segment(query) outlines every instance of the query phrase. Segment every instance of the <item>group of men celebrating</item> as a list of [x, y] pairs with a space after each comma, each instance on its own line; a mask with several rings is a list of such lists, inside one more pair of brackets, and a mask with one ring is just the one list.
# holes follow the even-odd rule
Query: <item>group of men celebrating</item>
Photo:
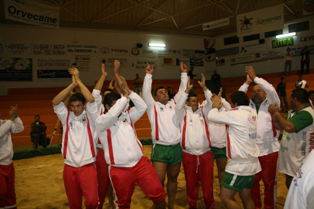
[[[143, 87], [142, 98], [131, 90], [119, 71], [120, 61], [114, 60], [114, 83], [101, 94], [103, 83], [107, 75], [104, 64], [102, 66], [102, 74], [92, 93], [83, 84], [76, 68], [68, 69], [73, 78], [71, 84], [57, 95], [52, 101], [55, 112], [63, 125], [62, 154], [65, 163], [63, 177], [70, 208], [82, 208], [82, 196], [84, 196], [86, 208], [102, 208], [106, 194], [109, 198], [109, 203], [113, 205], [112, 188], [116, 196], [116, 204], [118, 208], [130, 208], [132, 194], [136, 183], [154, 203], [155, 208], [166, 208], [164, 182], [167, 174], [168, 209], [174, 208], [177, 186], [177, 182], [182, 160], [185, 174], [187, 197], [190, 208], [197, 208], [198, 193], [200, 181], [206, 208], [214, 208], [215, 203], [213, 185], [214, 159], [217, 163], [219, 183], [221, 184], [220, 197], [226, 208], [241, 208], [234, 198], [235, 194], [239, 192], [244, 208], [262, 208], [259, 182], [263, 180], [265, 187], [264, 208], [275, 208], [277, 169], [277, 160], [279, 151], [279, 171], [286, 174], [286, 184], [289, 189], [293, 177], [300, 168], [303, 161], [313, 147], [314, 128], [313, 123], [314, 111], [308, 104], [307, 92], [303, 89], [293, 90], [290, 100], [292, 108], [284, 118], [279, 111], [280, 100], [273, 86], [263, 79], [256, 76], [253, 66], [246, 67], [247, 79], [240, 89], [230, 96], [230, 104], [218, 94], [214, 94], [206, 87], [204, 75], [199, 83], [204, 92], [205, 101], [199, 105], [198, 95], [190, 92], [193, 86], [187, 74], [187, 65], [180, 63], [181, 81], [178, 93], [170, 101], [165, 88], [159, 87], [151, 95], [153, 67], [147, 64]], [[134, 125], [142, 116], [146, 111], [151, 125], [153, 146], [152, 147], [151, 164], [148, 158], [143, 155], [143, 148], [137, 136]], [[73, 89], [78, 86], [81, 93], [73, 93], [69, 99], [70, 109], [62, 102]], [[253, 80], [256, 85], [253, 88], [251, 101], [246, 93]], [[284, 130], [281, 146], [278, 141], [279, 130]], [[135, 106], [130, 108], [130, 100]], [[0, 178], [2, 173], [0, 162]], [[290, 205], [296, 204], [290, 201]]]

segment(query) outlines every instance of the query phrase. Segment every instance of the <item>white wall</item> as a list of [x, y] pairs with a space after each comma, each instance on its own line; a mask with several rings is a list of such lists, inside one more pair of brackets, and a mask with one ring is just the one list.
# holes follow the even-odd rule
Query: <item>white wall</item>
[[[29, 26], [10, 26], [2, 25], [0, 28], [0, 43], [47, 44], [85, 44], [101, 46], [109, 46], [119, 48], [130, 48], [135, 47], [137, 43], [142, 43], [145, 49], [149, 42], [153, 42], [166, 43], [168, 49], [187, 49], [204, 50], [203, 42], [203, 38], [198, 36], [168, 35], [159, 35], [139, 33], [102, 31], [73, 29], [58, 29], [60, 30], [46, 29]], [[25, 82], [0, 82], [0, 95], [6, 95], [8, 88], [18, 88], [45, 87], [68, 86], [70, 79], [37, 79], [37, 59], [61, 59], [66, 56], [46, 55], [24, 55], [0, 54], [0, 57], [12, 57], [33, 58], [33, 81]], [[99, 53], [97, 56], [91, 56], [91, 71], [81, 71], [80, 75], [85, 85], [93, 86], [98, 79], [101, 73], [100, 67], [101, 65], [101, 60], [104, 55]], [[161, 65], [154, 73], [154, 79], [180, 79], [180, 68], [177, 66], [171, 66]], [[134, 79], [137, 72], [143, 78], [145, 74], [145, 70], [130, 69], [122, 68], [120, 73], [127, 79]], [[195, 71], [199, 79], [201, 73], [204, 72], [204, 67], [194, 67]], [[134, 58], [133, 54], [127, 55], [112, 55], [109, 57], [117, 57]], [[113, 69], [108, 69], [108, 78], [113, 78]], [[214, 62], [209, 63], [205, 63], [205, 67], [214, 66]], [[161, 61], [161, 58], [155, 58]], [[179, 56], [171, 56], [175, 58]]]
[[[233, 66], [228, 65], [224, 66], [217, 66], [216, 68], [217, 72], [223, 77], [228, 77], [241, 76], [245, 75], [244, 68], [248, 65], [252, 65], [258, 74], [270, 73], [277, 72], [284, 72], [284, 67], [285, 59], [278, 59], [276, 60], [270, 60], [266, 61], [235, 65]], [[313, 16], [307, 18], [293, 22], [286, 23], [283, 30], [284, 33], [288, 33], [288, 25], [294, 23], [301, 22], [309, 20], [310, 22], [310, 30], [298, 32], [294, 38], [294, 45], [289, 47], [291, 48], [295, 46], [308, 45], [314, 45], [314, 40], [306, 42], [299, 42], [300, 37], [309, 36], [314, 36], [314, 21]], [[234, 33], [235, 34], [230, 34], [216, 38], [216, 50], [225, 49], [238, 46], [249, 45], [254, 44], [258, 44], [259, 41], [257, 40], [247, 42], [243, 42], [243, 37], [239, 37], [239, 43], [230, 45], [224, 46], [224, 38], [227, 37], [235, 36], [238, 34]], [[275, 37], [269, 38], [264, 37], [264, 33], [261, 33], [260, 36], [261, 39], [265, 38], [265, 43], [266, 49], [268, 51], [274, 50], [272, 47], [272, 40], [276, 39]], [[292, 58], [292, 71], [296, 70], [300, 70], [301, 65], [300, 63], [301, 57], [297, 56]], [[312, 53], [310, 56], [310, 69], [314, 67], [314, 56]], [[228, 60], [233, 57], [238, 55], [224, 57]], [[281, 49], [285, 52], [287, 47], [283, 47], [279, 49]]]

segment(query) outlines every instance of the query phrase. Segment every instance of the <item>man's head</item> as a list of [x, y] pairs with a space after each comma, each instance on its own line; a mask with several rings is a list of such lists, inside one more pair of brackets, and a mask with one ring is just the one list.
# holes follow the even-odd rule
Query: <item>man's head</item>
[[288, 46], [287, 51], [290, 52], [290, 48]]
[[171, 87], [167, 87], [167, 90], [170, 91], [171, 91]]
[[285, 77], [281, 77], [281, 82], [284, 83], [285, 81]]
[[308, 97], [314, 104], [314, 90], [310, 90], [308, 93]]
[[256, 104], [260, 104], [265, 100], [267, 95], [266, 93], [260, 86], [256, 85], [255, 85], [252, 90], [252, 94], [254, 101]]
[[40, 116], [39, 115], [35, 115], [35, 121], [39, 121], [40, 120]]
[[250, 105], [249, 104], [249, 98], [246, 93], [245, 93], [242, 91], [238, 91], [234, 92], [230, 97], [231, 101], [231, 107], [233, 108], [241, 105], [246, 106]]
[[198, 103], [198, 98], [197, 94], [193, 93], [189, 93], [188, 98], [186, 104], [188, 106], [192, 108], [193, 112], [197, 111], [198, 109], [199, 101]]
[[115, 104], [117, 100], [121, 98], [122, 97], [118, 94], [113, 92], [114, 93], [110, 93], [106, 94], [106, 96], [104, 98], [103, 104], [105, 108], [105, 112], [109, 111], [111, 107]]
[[190, 67], [190, 71], [193, 71], [194, 69], [194, 67]]
[[305, 89], [299, 88], [292, 90], [292, 92], [290, 98], [291, 109], [295, 111], [298, 111], [301, 105], [303, 107], [305, 105], [309, 102], [308, 99], [308, 93]]
[[214, 74], [217, 74], [217, 70], [214, 70]]
[[159, 102], [163, 104], [166, 104], [169, 100], [169, 96], [164, 87], [158, 87], [154, 93], [154, 99]]
[[71, 107], [72, 110], [75, 116], [78, 116], [82, 114], [86, 106], [86, 100], [82, 93], [75, 93], [73, 94], [72, 94], [69, 100]]
[[299, 80], [303, 80], [303, 75], [301, 73], [299, 76]]
[[139, 74], [136, 74], [136, 78], [139, 78]]
[[109, 93], [114, 93], [114, 91], [112, 89], [108, 88], [104, 90], [102, 95], [104, 96]]
[[305, 44], [304, 49], [307, 50], [307, 45], [306, 46]]

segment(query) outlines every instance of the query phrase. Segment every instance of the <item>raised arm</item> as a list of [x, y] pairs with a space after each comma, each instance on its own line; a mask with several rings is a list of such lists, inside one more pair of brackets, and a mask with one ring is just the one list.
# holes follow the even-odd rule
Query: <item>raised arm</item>
[[268, 108], [269, 113], [273, 116], [274, 120], [273, 118], [275, 128], [279, 130], [283, 130], [289, 133], [297, 132], [297, 130], [293, 123], [290, 121], [286, 119], [281, 115], [280, 110], [277, 103], [276, 102], [274, 106], [274, 104], [270, 104]]
[[69, 71], [70, 74], [73, 75], [74, 75], [76, 81], [81, 91], [81, 92], [85, 98], [89, 103], [93, 103], [95, 102], [94, 98], [91, 93], [88, 89], [82, 82], [79, 76], [79, 70], [78, 72], [77, 68], [70, 68]]
[[246, 80], [244, 84], [240, 87], [238, 91], [242, 91], [246, 93], [247, 93], [249, 86], [252, 82], [252, 80], [248, 74], [247, 75]]
[[248, 73], [249, 77], [267, 93], [267, 98], [268, 102], [274, 104], [276, 103], [280, 105], [280, 101], [277, 93], [275, 88], [269, 83], [265, 80], [256, 76], [256, 74], [252, 66], [248, 66], [245, 71]]
[[154, 105], [155, 102], [153, 98], [151, 93], [152, 83], [152, 79], [153, 69], [154, 71], [153, 66], [150, 66], [148, 62], [145, 71], [146, 71], [146, 75], [144, 79], [143, 87], [142, 92], [142, 97], [144, 101], [147, 104], [148, 108], [149, 108]]
[[[17, 106], [12, 106], [11, 109], [11, 111], [13, 111], [15, 115], [15, 117], [13, 121], [13, 123], [11, 127], [11, 133], [19, 133], [23, 131], [24, 129], [23, 123], [20, 118], [20, 117], [17, 116], [18, 106], [16, 105]], [[10, 118], [11, 120], [11, 117]]]
[[73, 75], [72, 76], [72, 82], [68, 87], [63, 90], [56, 96], [54, 98], [52, 101], [52, 104], [55, 106], [59, 105], [69, 94], [77, 85], [77, 83]]
[[129, 97], [133, 103], [134, 105], [134, 107], [130, 109], [129, 115], [131, 119], [133, 122], [134, 123], [140, 119], [143, 115], [147, 109], [147, 106], [141, 97], [137, 94], [132, 91], [129, 95]]
[[9, 132], [13, 124], [13, 122], [17, 115], [17, 109], [16, 109], [12, 107], [11, 106], [11, 110], [9, 112], [9, 120], [2, 124], [1, 123], [0, 130], [0, 141], [2, 140], [5, 135]]
[[190, 78], [188, 78], [187, 86], [185, 92], [181, 93], [181, 96], [179, 98], [175, 107], [175, 113], [179, 121], [182, 121], [184, 119], [185, 113], [185, 103], [187, 99], [191, 89], [192, 89], [193, 85], [190, 84]]
[[102, 87], [103, 87], [103, 82], [104, 84], [105, 79], [107, 76], [107, 72], [105, 70], [105, 65], [106, 64], [102, 63], [101, 70], [102, 70], [102, 74], [96, 84], [94, 88], [95, 89], [101, 91]]
[[187, 71], [187, 67], [182, 61], [180, 64], [181, 76], [181, 80], [179, 88], [179, 90], [175, 96], [174, 95], [174, 100], [176, 103], [179, 99], [182, 93], [185, 92], [187, 85], [188, 80]]

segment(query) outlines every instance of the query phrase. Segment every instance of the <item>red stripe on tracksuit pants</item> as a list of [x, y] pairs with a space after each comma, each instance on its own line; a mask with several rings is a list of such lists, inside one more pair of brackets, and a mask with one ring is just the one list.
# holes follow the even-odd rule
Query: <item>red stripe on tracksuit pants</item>
[[117, 204], [119, 208], [130, 208], [131, 198], [135, 187], [135, 183], [137, 183], [139, 187], [143, 190], [143, 192], [155, 202], [160, 202], [164, 200], [166, 196], [165, 192], [160, 181], [159, 180], [157, 175], [155, 171], [148, 158], [143, 156], [135, 166], [131, 167], [120, 167], [110, 166], [110, 176], [112, 184], [116, 194], [117, 200]]
[[98, 184], [98, 192], [99, 200], [100, 204], [98, 205], [98, 209], [102, 209], [103, 208], [103, 204], [105, 200], [106, 195], [110, 182], [109, 174], [108, 171], [108, 167], [109, 167], [105, 160], [104, 154], [104, 150], [102, 149], [98, 149], [96, 160], [96, 165]]
[[13, 163], [9, 164], [11, 165], [0, 165], [0, 208], [5, 208], [9, 207], [11, 209], [16, 209], [16, 199], [14, 182], [15, 180], [15, 173]]
[[210, 151], [198, 156], [189, 154], [183, 151], [183, 165], [185, 174], [186, 184], [186, 188], [188, 201], [191, 209], [197, 208], [198, 195], [199, 187], [198, 181], [200, 181], [202, 186], [203, 195], [206, 206], [206, 208], [214, 208], [215, 201], [214, 198], [213, 182], [214, 178], [213, 177], [213, 173], [214, 165], [212, 152]]
[[271, 209], [275, 208], [275, 200], [277, 185], [276, 177], [277, 173], [277, 166], [278, 152], [276, 152], [263, 156], [259, 157], [259, 161], [262, 169], [262, 171], [256, 174], [255, 175], [254, 182], [254, 186], [251, 191], [252, 198], [255, 204], [255, 208], [262, 208], [262, 206], [260, 194], [260, 185], [259, 183], [262, 178], [264, 185], [264, 195], [265, 193], [264, 200], [264, 208], [267, 209]]
[[64, 169], [63, 176], [65, 188], [69, 203], [69, 207], [72, 209], [82, 208], [82, 195], [86, 198], [84, 203], [87, 209], [96, 209], [98, 205], [97, 182], [97, 175], [94, 163], [92, 163], [79, 168], [73, 167], [65, 164]]

